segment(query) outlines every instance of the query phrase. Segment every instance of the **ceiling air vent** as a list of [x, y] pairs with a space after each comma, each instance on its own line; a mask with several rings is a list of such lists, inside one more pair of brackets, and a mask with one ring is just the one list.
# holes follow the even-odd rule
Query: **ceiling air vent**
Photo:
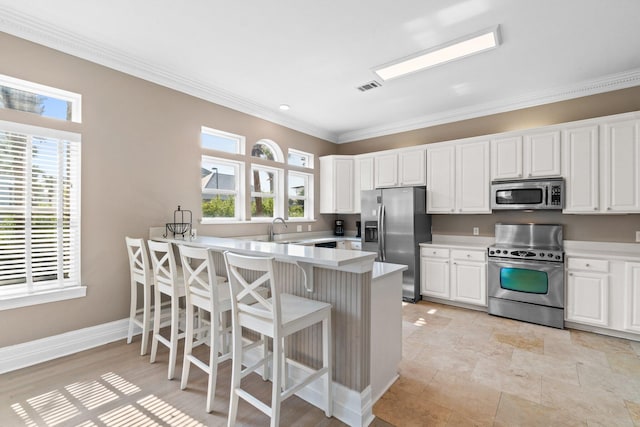
[[378, 82], [374, 80], [375, 81], [371, 81], [356, 88], [362, 92], [363, 92], [376, 88], [383, 86]]

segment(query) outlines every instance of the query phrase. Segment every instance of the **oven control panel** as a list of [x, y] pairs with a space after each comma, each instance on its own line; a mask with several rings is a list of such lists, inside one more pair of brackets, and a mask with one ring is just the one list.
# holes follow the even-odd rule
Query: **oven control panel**
[[544, 250], [542, 249], [538, 250], [529, 248], [525, 249], [511, 248], [506, 248], [490, 247], [488, 250], [488, 256], [492, 257], [516, 259], [536, 260], [540, 261], [563, 262], [564, 260], [564, 254], [562, 251], [552, 250]]

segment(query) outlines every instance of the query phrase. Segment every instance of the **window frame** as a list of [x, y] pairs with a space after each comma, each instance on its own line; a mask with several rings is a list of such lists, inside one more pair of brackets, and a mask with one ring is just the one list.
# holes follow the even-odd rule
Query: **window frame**
[[[313, 173], [302, 172], [293, 170], [289, 170], [287, 175], [286, 204], [286, 208], [288, 221], [297, 221], [306, 222], [315, 220], [314, 215], [315, 210], [314, 207], [314, 195], [313, 191], [314, 185], [314, 177]], [[291, 176], [297, 176], [305, 179], [305, 196], [290, 196], [288, 192], [290, 179]], [[289, 199], [298, 200], [304, 200], [304, 217], [293, 217], [289, 216]]]
[[[24, 283], [4, 285], [0, 286], [0, 310], [4, 310], [86, 296], [86, 286], [82, 286], [81, 277], [81, 150], [81, 134], [12, 122], [0, 121], [0, 131], [25, 135], [28, 140], [25, 151], [29, 156], [33, 156], [33, 149], [32, 140], [42, 138], [64, 141], [72, 151], [73, 171], [69, 173], [73, 180], [71, 195], [68, 200], [73, 204], [68, 211], [71, 219], [67, 229], [61, 220], [61, 206], [67, 199], [59, 181], [55, 184], [58, 188], [56, 214], [57, 221], [56, 228], [57, 238], [65, 234], [65, 229], [69, 236], [69, 256], [72, 261], [57, 266], [58, 279], [34, 282], [28, 277]], [[29, 227], [32, 208], [28, 200], [30, 190], [26, 189], [24, 210], [25, 220], [25, 240], [31, 233], [33, 228]], [[30, 188], [34, 178], [30, 159], [25, 159], [25, 177], [30, 177], [25, 185]], [[66, 178], [61, 165], [60, 155], [62, 150], [61, 146], [57, 145], [57, 180]], [[65, 259], [64, 241], [58, 241], [55, 251], [57, 262]], [[68, 269], [70, 277], [66, 279], [59, 274]], [[25, 274], [29, 275], [30, 266], [25, 266]], [[31, 251], [25, 260], [30, 259], [33, 253]]]
[[237, 144], [237, 149], [234, 151], [219, 150], [219, 149], [208, 147], [204, 147], [202, 143], [202, 137], [200, 141], [200, 145], [203, 150], [213, 150], [220, 153], [245, 155], [246, 139], [244, 136], [235, 134], [228, 132], [204, 126], [201, 126], [201, 130], [200, 135], [205, 134], [227, 139], [235, 140]]
[[[283, 207], [284, 203], [283, 195], [284, 191], [283, 174], [284, 170], [282, 168], [278, 168], [257, 163], [251, 163], [249, 173], [250, 173], [249, 184], [249, 192], [248, 197], [244, 197], [250, 205], [252, 200], [255, 197], [273, 197], [273, 216], [269, 217], [254, 217], [250, 212], [250, 222], [270, 222], [275, 218], [280, 217], [284, 217]], [[256, 192], [251, 189], [251, 186], [254, 169], [268, 173], [272, 173], [276, 182], [272, 184], [273, 192], [274, 193]]]
[[242, 190], [244, 187], [245, 166], [244, 162], [202, 154], [201, 157], [201, 168], [204, 161], [207, 160], [233, 168], [236, 175], [234, 190], [216, 189], [203, 189], [201, 184], [201, 200], [205, 194], [216, 195], [235, 195], [235, 217], [205, 217], [202, 211], [202, 201], [201, 204], [201, 211], [202, 215], [201, 224], [217, 224], [227, 222], [237, 222], [245, 220], [245, 205], [246, 201]]
[[267, 146], [272, 152], [274, 156], [274, 159], [267, 159], [260, 157], [251, 155], [251, 159], [259, 159], [263, 161], [268, 161], [280, 163], [285, 163], [284, 159], [284, 155], [282, 150], [276, 142], [272, 140], [263, 138], [255, 142], [252, 146], [252, 151], [255, 146], [259, 144]]
[[[290, 166], [301, 168], [309, 169], [314, 170], [314, 154], [310, 153], [300, 150], [292, 148], [288, 148], [287, 163]], [[289, 159], [292, 153], [293, 154], [301, 157], [305, 155], [308, 159], [308, 166], [301, 166], [290, 163]]]
[[[72, 92], [32, 82], [0, 74], [0, 85], [46, 97], [50, 97], [69, 102], [71, 105], [71, 120], [65, 120], [48, 116], [39, 116], [47, 119], [58, 120], [65, 122], [69, 122], [82, 123], [82, 95]], [[20, 110], [12, 110], [15, 111], [22, 111]]]

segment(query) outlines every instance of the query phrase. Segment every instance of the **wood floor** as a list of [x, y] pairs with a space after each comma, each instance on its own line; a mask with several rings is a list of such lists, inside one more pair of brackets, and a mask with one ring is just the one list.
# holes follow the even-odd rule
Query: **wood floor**
[[[160, 346], [156, 363], [150, 365], [148, 356], [140, 356], [140, 336], [129, 346], [124, 340], [20, 370], [0, 375], [0, 427], [27, 426], [79, 426], [84, 427], [107, 426], [161, 426], [194, 427], [226, 426], [228, 410], [231, 362], [227, 361], [219, 367], [214, 411], [210, 414], [205, 412], [206, 374], [193, 365], [187, 390], [180, 390], [182, 356], [178, 358], [176, 378], [167, 381], [168, 350]], [[326, 418], [323, 411], [294, 396], [283, 402], [280, 426], [320, 426], [329, 427], [346, 425], [335, 418]], [[270, 419], [241, 399], [238, 414], [238, 426], [267, 426]], [[243, 381], [243, 385], [266, 402], [270, 401], [270, 382], [263, 382], [259, 376], [252, 374]], [[207, 348], [203, 346], [193, 351], [206, 356]], [[373, 425], [379, 427], [390, 425], [377, 419]]]
[[[400, 378], [374, 406], [374, 427], [403, 426], [640, 426], [640, 343], [572, 330], [561, 330], [490, 316], [485, 313], [425, 302], [403, 307], [403, 360], [400, 366]], [[192, 366], [188, 390], [180, 391], [181, 355], [174, 381], [166, 380], [168, 351], [161, 347], [156, 364], [150, 364], [147, 356], [139, 356], [139, 338], [130, 346], [121, 341], [0, 376], [0, 427], [27, 426], [177, 426], [181, 427], [224, 426], [227, 420], [231, 363], [227, 361], [220, 366], [213, 414], [205, 413], [206, 377], [203, 372]], [[322, 411], [294, 396], [282, 404], [281, 426], [344, 426], [337, 418], [327, 419]], [[239, 409], [238, 426], [268, 426], [268, 418], [242, 400]], [[249, 375], [247, 387], [269, 402], [270, 384], [256, 375]]]

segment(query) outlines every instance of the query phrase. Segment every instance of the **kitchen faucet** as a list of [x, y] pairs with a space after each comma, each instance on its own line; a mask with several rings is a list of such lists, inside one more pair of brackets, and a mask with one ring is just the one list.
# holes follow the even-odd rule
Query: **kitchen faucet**
[[287, 228], [287, 225], [285, 221], [282, 217], [276, 217], [269, 226], [268, 233], [268, 240], [273, 242], [275, 235], [278, 233], [274, 233], [274, 231], [275, 223], [279, 221], [283, 224], [285, 229]]

